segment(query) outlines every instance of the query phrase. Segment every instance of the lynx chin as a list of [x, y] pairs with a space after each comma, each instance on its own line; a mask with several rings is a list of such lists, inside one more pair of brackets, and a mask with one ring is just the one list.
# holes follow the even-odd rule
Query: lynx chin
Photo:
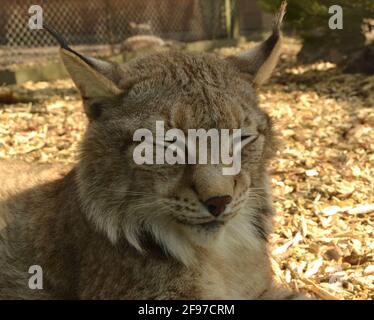
[[[212, 54], [197, 54], [178, 52], [164, 52], [141, 57], [120, 65], [81, 55], [70, 48], [52, 28], [45, 26], [61, 45], [61, 58], [81, 94], [85, 111], [89, 120], [86, 132], [81, 144], [78, 162], [73, 167], [0, 162], [0, 299], [275, 299], [295, 299], [303, 296], [279, 287], [274, 283], [269, 259], [267, 239], [272, 226], [273, 210], [266, 165], [274, 150], [271, 120], [258, 106], [255, 91], [270, 75], [278, 60], [282, 40], [280, 28], [286, 5], [284, 1], [274, 23], [273, 34], [260, 45], [239, 55], [221, 59]], [[165, 130], [177, 129], [187, 135], [189, 129], [241, 129], [241, 171], [233, 175], [222, 175], [223, 164], [138, 165], [132, 160], [136, 144], [132, 138], [136, 129], [145, 128], [155, 135], [155, 121], [164, 121]], [[34, 264], [43, 269], [43, 290], [29, 289], [29, 268]]]

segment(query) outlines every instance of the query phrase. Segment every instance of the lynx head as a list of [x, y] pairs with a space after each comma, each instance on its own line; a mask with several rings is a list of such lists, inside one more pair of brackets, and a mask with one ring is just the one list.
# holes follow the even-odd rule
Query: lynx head
[[[266, 239], [268, 215], [271, 211], [266, 179], [265, 164], [272, 150], [271, 124], [268, 117], [257, 105], [254, 87], [264, 82], [270, 75], [280, 54], [280, 27], [286, 5], [282, 5], [271, 37], [257, 47], [238, 56], [233, 56], [223, 60], [213, 55], [175, 52], [159, 53], [133, 60], [123, 65], [119, 65], [80, 55], [71, 49], [60, 39], [62, 60], [81, 93], [89, 123], [82, 145], [80, 160], [77, 169], [77, 180], [79, 187], [79, 195], [85, 212], [90, 220], [114, 242], [123, 238], [140, 251], [146, 250], [145, 240], [150, 238], [168, 253], [186, 264], [193, 263], [195, 249], [214, 246], [221, 241], [246, 241], [256, 245]], [[155, 121], [164, 121], [165, 129], [176, 128], [187, 134], [187, 129], [242, 129], [241, 171], [235, 175], [223, 175], [221, 164], [151, 165], [137, 165], [133, 159], [133, 151], [140, 142], [134, 142], [133, 137], [136, 129], [145, 128], [155, 132]]]

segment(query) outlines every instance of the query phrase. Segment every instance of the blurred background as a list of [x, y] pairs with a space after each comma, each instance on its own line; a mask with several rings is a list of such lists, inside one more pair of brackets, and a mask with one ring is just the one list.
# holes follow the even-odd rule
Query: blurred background
[[[286, 286], [329, 299], [374, 299], [374, 293], [374, 70], [374, 0], [288, 0], [285, 30], [285, 46], [279, 64], [269, 82], [258, 90], [259, 105], [271, 115], [280, 142], [278, 151], [270, 166], [271, 180], [277, 214], [275, 230], [270, 240], [273, 266], [276, 278]], [[123, 63], [137, 56], [157, 51], [180, 50], [191, 52], [212, 52], [223, 57], [251, 48], [270, 34], [273, 14], [280, 5], [277, 0], [0, 0], [0, 159], [18, 159], [35, 163], [75, 162], [79, 143], [87, 123], [78, 93], [59, 60], [57, 43], [43, 30], [29, 30], [29, 6], [37, 4], [43, 8], [43, 19], [61, 33], [74, 48], [81, 53]], [[340, 5], [343, 11], [343, 29], [329, 29], [329, 21], [333, 14], [328, 12], [331, 5]]]
[[[44, 10], [44, 19], [57, 30], [61, 32], [71, 45], [87, 45], [86, 49], [104, 55], [117, 52], [124, 40], [135, 35], [156, 35], [164, 39], [186, 42], [205, 40], [221, 39], [235, 36], [239, 36], [239, 30], [233, 30], [238, 27], [243, 34], [248, 34], [254, 31], [268, 30], [271, 23], [271, 16], [260, 9], [256, 1], [197, 0], [141, 0], [137, 1], [129, 0], [42, 0], [38, 2]], [[22, 0], [2, 0], [5, 9], [0, 14], [0, 45], [4, 46], [2, 54], [2, 64], [16, 62], [26, 58], [33, 59], [39, 56], [50, 54], [49, 47], [55, 45], [54, 40], [47, 34], [30, 30], [26, 24], [28, 8], [36, 1]]]
[[[121, 50], [123, 42], [130, 37], [137, 35], [154, 35], [164, 39], [185, 42], [191, 42], [200, 40], [231, 39], [238, 39], [243, 36], [252, 38], [264, 31], [269, 31], [271, 24], [271, 15], [279, 6], [280, 0], [139, 0], [40, 0], [37, 4], [43, 8], [43, 19], [62, 33], [70, 44], [84, 46], [83, 49], [99, 55], [111, 55]], [[374, 2], [370, 0], [351, 1], [347, 0], [288, 0], [287, 31], [301, 37], [304, 46], [298, 56], [299, 61], [311, 62], [321, 59], [347, 65], [347, 71], [373, 73], [374, 51], [373, 47], [374, 29]], [[35, 1], [29, 0], [1, 0], [2, 8], [0, 15], [0, 66], [21, 63], [56, 54], [55, 50], [51, 49], [56, 43], [47, 33], [29, 30], [27, 22], [30, 16], [28, 10]], [[331, 15], [328, 11], [329, 6], [339, 4], [344, 10], [344, 30], [330, 30], [327, 22]]]

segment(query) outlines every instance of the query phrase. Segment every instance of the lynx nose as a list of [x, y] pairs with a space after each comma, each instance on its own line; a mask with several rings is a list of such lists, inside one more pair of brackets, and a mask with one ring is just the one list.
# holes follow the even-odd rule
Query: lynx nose
[[227, 195], [225, 196], [220, 196], [212, 197], [205, 201], [204, 204], [208, 210], [213, 216], [218, 217], [225, 209], [227, 204], [228, 204], [232, 201], [232, 197]]

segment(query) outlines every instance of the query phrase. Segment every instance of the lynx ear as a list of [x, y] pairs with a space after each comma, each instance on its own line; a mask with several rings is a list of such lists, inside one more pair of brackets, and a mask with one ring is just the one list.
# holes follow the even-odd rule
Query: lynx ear
[[279, 11], [274, 20], [273, 31], [272, 35], [265, 41], [252, 49], [241, 53], [235, 56], [231, 56], [227, 58], [240, 72], [248, 73], [254, 76], [254, 82], [257, 86], [263, 84], [270, 76], [278, 61], [281, 51], [281, 44], [282, 40], [281, 27], [284, 15], [285, 15], [287, 3], [286, 1], [282, 1]]
[[86, 58], [82, 59], [82, 57], [73, 51], [60, 48], [60, 55], [65, 66], [82, 95], [83, 98], [88, 99], [107, 97], [111, 97], [121, 93], [121, 91], [110, 78], [110, 76], [113, 72], [115, 67], [108, 62], [92, 58]]
[[69, 47], [64, 39], [53, 29], [45, 24], [44, 23], [44, 28], [58, 41], [61, 47], [60, 54], [63, 62], [67, 70], [71, 76], [74, 82], [80, 91], [84, 99], [92, 99], [106, 97], [111, 97], [121, 93], [121, 90], [115, 85], [116, 79], [118, 82], [118, 66], [112, 63], [89, 57], [85, 57], [75, 51]]

